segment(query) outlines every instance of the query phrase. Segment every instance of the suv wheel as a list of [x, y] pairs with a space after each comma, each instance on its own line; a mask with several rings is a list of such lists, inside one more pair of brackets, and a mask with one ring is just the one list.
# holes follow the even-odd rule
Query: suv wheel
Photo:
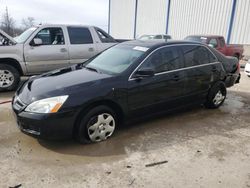
[[12, 66], [5, 64], [0, 64], [0, 91], [8, 91], [15, 90], [17, 88], [20, 81], [20, 75], [16, 68], [15, 68]]
[[225, 84], [223, 82], [219, 82], [217, 83], [213, 86], [211, 88], [208, 94], [207, 100], [205, 104], [206, 107], [209, 108], [217, 108], [221, 106], [224, 102], [225, 98], [226, 100], [226, 95], [227, 93]]
[[116, 123], [117, 121], [116, 116], [113, 110], [108, 107], [104, 106], [99, 106], [92, 109], [84, 116], [80, 122], [78, 130], [77, 134], [76, 132], [77, 139], [80, 143], [84, 143], [99, 142], [103, 141], [109, 138], [114, 132], [116, 127]]

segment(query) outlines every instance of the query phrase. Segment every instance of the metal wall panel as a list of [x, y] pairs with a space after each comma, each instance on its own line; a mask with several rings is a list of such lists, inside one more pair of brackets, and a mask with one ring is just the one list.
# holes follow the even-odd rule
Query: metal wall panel
[[175, 0], [171, 0], [170, 12], [169, 29], [169, 33], [176, 39], [182, 39], [188, 35], [197, 34], [209, 34], [222, 35], [226, 38], [229, 25], [232, 6], [232, 0]]
[[135, 9], [135, 0], [111, 0], [110, 3], [110, 33], [114, 38], [131, 39], [133, 38], [134, 32]]
[[137, 19], [137, 23], [136, 36], [140, 36], [144, 34], [164, 34], [166, 31], [166, 24], [167, 8], [168, 0], [153, 0], [155, 1], [149, 0], [138, 0]]
[[237, 0], [235, 16], [230, 43], [245, 44], [250, 44], [250, 0]]

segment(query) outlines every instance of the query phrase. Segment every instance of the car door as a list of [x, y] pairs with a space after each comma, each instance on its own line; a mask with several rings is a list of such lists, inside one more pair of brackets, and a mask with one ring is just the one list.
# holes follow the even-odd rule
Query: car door
[[[48, 71], [67, 66], [69, 65], [69, 58], [67, 45], [65, 43], [65, 37], [64, 33], [63, 28], [59, 27], [47, 27], [49, 28], [44, 28], [40, 29], [34, 37], [24, 45], [24, 54], [26, 63], [27, 71], [31, 74], [35, 73], [39, 73]], [[43, 42], [42, 43], [41, 45], [35, 45], [34, 43], [34, 39], [39, 39]]]
[[206, 47], [198, 45], [186, 45], [182, 46], [182, 51], [185, 62], [185, 71], [187, 75], [185, 79], [185, 87], [184, 94], [186, 98], [187, 101], [200, 103], [200, 100], [203, 100], [207, 93], [211, 85], [214, 81], [218, 79], [217, 70], [221, 70], [217, 66], [221, 66], [217, 61], [217, 59]]
[[183, 93], [185, 74], [182, 70], [183, 66], [183, 61], [181, 58], [178, 47], [165, 47], [155, 51], [139, 66], [137, 70], [145, 68], [150, 68], [154, 70], [155, 74], [154, 76], [141, 79], [137, 79], [133, 77], [137, 71], [133, 74], [129, 80], [128, 85], [129, 90], [128, 95], [128, 107], [130, 111], [136, 114], [145, 111], [151, 112], [155, 110], [159, 111], [163, 108], [168, 109], [178, 106]]
[[77, 27], [73, 26], [71, 27], [67, 27], [68, 34], [69, 38], [69, 52], [70, 64], [74, 64], [81, 63], [87, 60], [97, 54], [98, 52], [95, 45], [92, 34], [91, 33], [88, 27]]

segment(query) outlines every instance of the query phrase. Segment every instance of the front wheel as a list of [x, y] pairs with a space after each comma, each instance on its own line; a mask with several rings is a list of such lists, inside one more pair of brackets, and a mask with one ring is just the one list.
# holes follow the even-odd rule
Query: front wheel
[[103, 141], [107, 139], [114, 133], [116, 126], [116, 116], [113, 110], [106, 106], [97, 106], [92, 109], [85, 115], [84, 116], [80, 122], [76, 135], [77, 139], [80, 143], [84, 143], [99, 142]]
[[0, 64], [0, 91], [11, 91], [17, 89], [18, 85], [20, 81], [20, 75], [16, 68], [15, 68], [12, 66], [5, 64]]
[[220, 107], [224, 102], [225, 101], [227, 92], [225, 84], [223, 82], [219, 82], [217, 83], [213, 86], [210, 88], [205, 105], [207, 108], [211, 108], [212, 109]]

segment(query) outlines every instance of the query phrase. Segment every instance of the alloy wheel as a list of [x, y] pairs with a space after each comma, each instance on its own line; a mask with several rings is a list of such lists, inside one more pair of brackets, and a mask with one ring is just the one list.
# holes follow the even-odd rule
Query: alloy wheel
[[88, 135], [91, 141], [95, 142], [99, 142], [105, 140], [112, 135], [115, 129], [115, 120], [113, 116], [107, 113], [103, 113], [91, 118], [91, 119], [88, 124]]
[[213, 103], [216, 105], [220, 105], [223, 101], [225, 98], [225, 97], [222, 93], [220, 89], [216, 94], [213, 100]]
[[14, 75], [8, 70], [0, 70], [0, 86], [1, 88], [5, 88], [9, 87], [13, 84], [14, 80]]

